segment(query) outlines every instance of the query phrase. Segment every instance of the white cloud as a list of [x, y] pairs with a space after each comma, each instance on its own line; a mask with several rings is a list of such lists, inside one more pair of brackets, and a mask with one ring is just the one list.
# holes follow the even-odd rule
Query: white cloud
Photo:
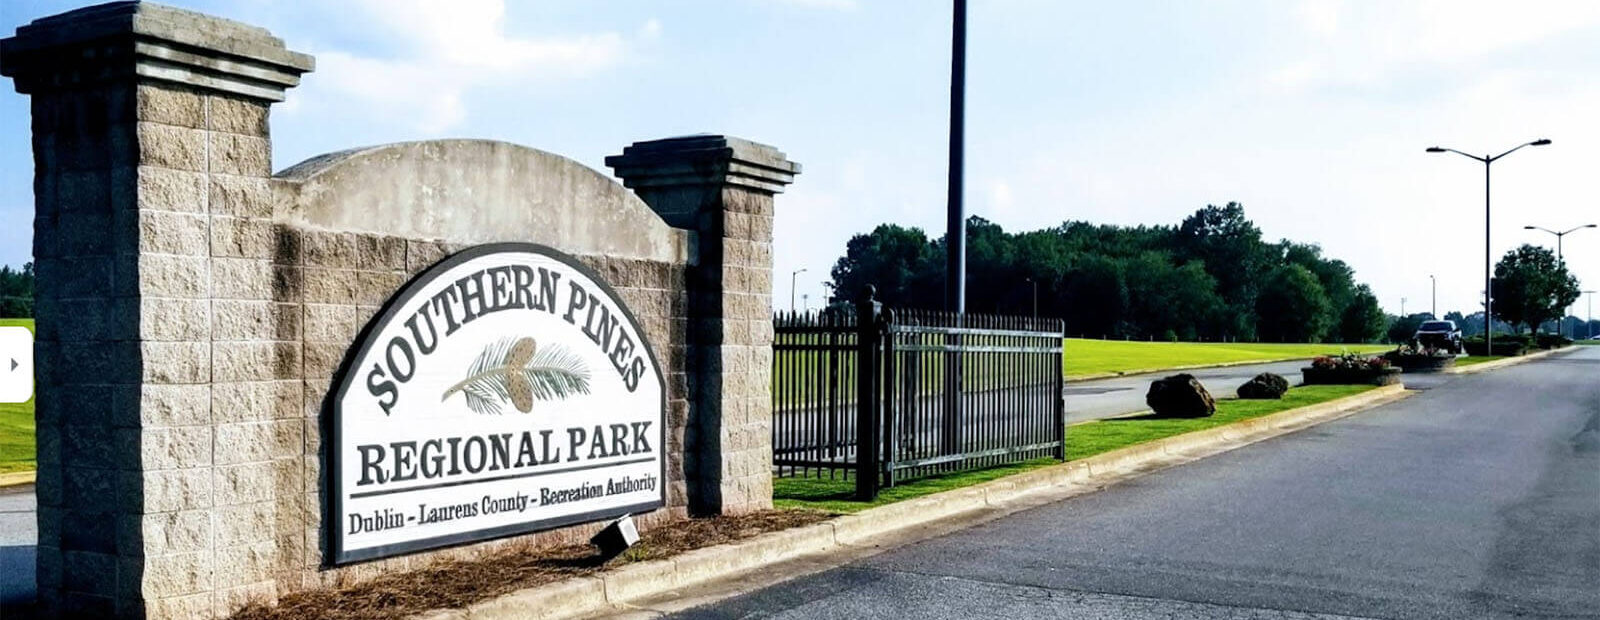
[[[312, 49], [319, 63], [302, 97], [310, 99], [320, 95], [349, 102], [339, 108], [358, 111], [366, 119], [400, 125], [427, 135], [437, 135], [465, 123], [469, 115], [468, 94], [473, 88], [511, 82], [585, 77], [618, 66], [627, 54], [628, 42], [618, 33], [608, 32], [537, 38], [517, 36], [506, 31], [505, 0], [358, 0], [350, 6], [363, 18], [346, 22], [378, 29], [385, 40], [409, 42], [393, 55], [366, 54], [340, 49]], [[640, 30], [641, 36], [652, 37], [660, 33], [660, 23], [651, 18]]]
[[1009, 215], [1015, 206], [1015, 202], [1011, 186], [1005, 179], [995, 179], [990, 183], [989, 192], [989, 207], [995, 215]]
[[1306, 52], [1299, 57], [1290, 56], [1280, 69], [1268, 72], [1264, 81], [1275, 90], [1299, 90], [1322, 86], [1345, 87], [1381, 86], [1413, 76], [1416, 71], [1467, 70], [1488, 59], [1600, 24], [1600, 3], [1560, 1], [1501, 2], [1493, 0], [1427, 0], [1348, 4], [1340, 0], [1303, 0], [1296, 8], [1297, 23], [1306, 34]]
[[644, 39], [655, 39], [660, 36], [662, 29], [661, 22], [657, 19], [652, 17], [647, 20], [640, 30], [640, 37]]
[[772, 3], [815, 9], [842, 10], [854, 10], [858, 8], [857, 0], [765, 0]]
[[1336, 34], [1340, 28], [1341, 17], [1344, 7], [1342, 0], [1307, 0], [1298, 6], [1299, 17], [1304, 27], [1310, 32], [1324, 36], [1330, 36]]

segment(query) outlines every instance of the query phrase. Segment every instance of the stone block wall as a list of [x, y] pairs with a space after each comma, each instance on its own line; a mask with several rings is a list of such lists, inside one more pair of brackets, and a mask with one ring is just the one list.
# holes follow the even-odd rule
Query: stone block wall
[[[39, 378], [41, 474], [40, 598], [67, 614], [124, 614], [134, 594], [153, 588], [166, 594], [151, 602], [151, 615], [201, 615], [268, 592], [275, 553], [271, 530], [252, 525], [273, 518], [275, 484], [302, 466], [303, 418], [299, 407], [280, 406], [300, 401], [300, 317], [271, 297], [273, 246], [251, 242], [271, 238], [270, 152], [264, 104], [221, 93], [206, 93], [180, 85], [152, 83], [101, 86], [34, 99], [38, 207], [35, 249], [40, 273], [39, 358], [47, 362]], [[252, 290], [244, 285], [253, 277], [265, 285]]]

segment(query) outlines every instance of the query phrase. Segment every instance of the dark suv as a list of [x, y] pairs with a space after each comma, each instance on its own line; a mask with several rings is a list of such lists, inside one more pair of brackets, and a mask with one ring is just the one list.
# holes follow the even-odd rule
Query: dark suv
[[1452, 320], [1436, 320], [1422, 322], [1412, 339], [1421, 347], [1433, 347], [1459, 354], [1463, 351], [1461, 332]]

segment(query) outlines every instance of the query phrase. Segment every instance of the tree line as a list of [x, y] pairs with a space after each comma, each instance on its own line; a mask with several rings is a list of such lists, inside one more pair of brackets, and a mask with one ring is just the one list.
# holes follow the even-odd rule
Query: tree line
[[[1326, 257], [1317, 245], [1289, 241], [1267, 242], [1239, 203], [1201, 208], [1175, 226], [1118, 226], [1072, 221], [1047, 229], [1012, 234], [982, 218], [970, 217], [967, 228], [968, 308], [969, 312], [1020, 315], [1036, 314], [1063, 318], [1069, 334], [1100, 338], [1202, 341], [1367, 342], [1383, 338], [1390, 322], [1369, 287], [1354, 280], [1353, 270], [1343, 261]], [[946, 241], [911, 227], [887, 224], [851, 239], [830, 273], [838, 301], [849, 301], [869, 284], [876, 287], [878, 300], [890, 306], [935, 309], [943, 307]]]
[[34, 281], [33, 262], [24, 264], [20, 270], [13, 269], [9, 266], [0, 266], [0, 318], [29, 318], [33, 317]]

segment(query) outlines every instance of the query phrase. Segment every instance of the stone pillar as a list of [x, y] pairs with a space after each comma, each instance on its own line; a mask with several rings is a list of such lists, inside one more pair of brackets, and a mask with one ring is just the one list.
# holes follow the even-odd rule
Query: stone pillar
[[772, 256], [771, 249], [774, 196], [790, 183], [801, 168], [773, 147], [725, 136], [693, 136], [635, 143], [605, 163], [670, 225], [695, 232], [696, 239], [686, 280], [689, 297], [689, 352], [690, 415], [686, 443], [690, 511], [699, 514], [737, 514], [771, 507]]
[[[260, 28], [141, 2], [116, 2], [36, 20], [0, 43], [0, 73], [13, 78], [18, 91], [32, 96], [36, 209], [34, 248], [38, 277], [37, 301], [38, 587], [41, 616], [195, 618], [218, 616], [243, 599], [274, 596], [273, 571], [278, 565], [278, 470], [285, 462], [300, 467], [302, 408], [295, 390], [287, 407], [276, 406], [285, 386], [299, 390], [299, 350], [270, 342], [297, 328], [298, 315], [273, 302], [270, 168], [268, 108], [314, 64]], [[294, 488], [294, 502], [304, 503], [304, 493]]]

